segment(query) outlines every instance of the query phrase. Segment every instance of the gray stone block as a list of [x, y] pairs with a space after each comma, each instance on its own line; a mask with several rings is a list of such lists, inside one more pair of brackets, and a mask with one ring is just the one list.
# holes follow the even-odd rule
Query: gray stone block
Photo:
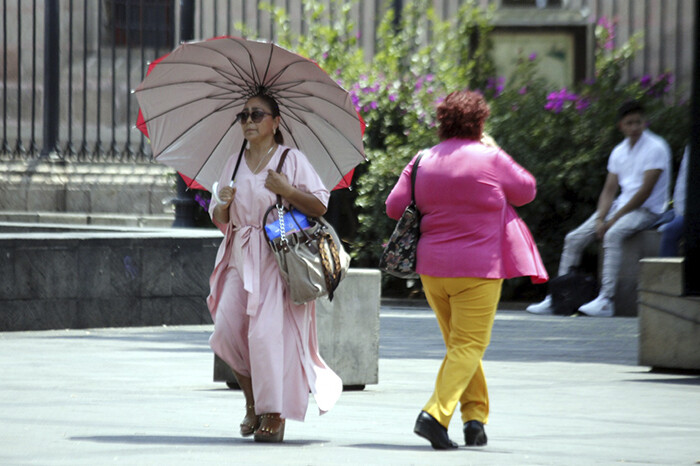
[[[8, 232], [0, 233], [0, 272], [4, 276], [0, 286], [0, 331], [57, 328], [77, 328], [123, 326], [203, 324], [212, 323], [205, 302], [208, 291], [208, 279], [222, 234], [213, 230], [147, 230], [131, 229], [87, 231], [85, 226], [64, 225], [58, 232], [36, 229], [42, 233]], [[173, 283], [183, 284], [177, 293], [172, 292]], [[57, 308], [65, 302], [71, 304], [65, 310]], [[179, 267], [188, 267], [188, 271], [174, 271]], [[177, 260], [173, 260], [173, 251], [177, 251]]]
[[28, 243], [23, 247], [17, 248], [15, 252], [15, 273], [16, 299], [57, 299], [74, 297], [78, 288], [78, 283], [76, 274], [77, 266], [77, 258], [75, 254], [75, 243], [68, 241], [57, 248], [45, 249], [38, 243], [34, 241]]
[[118, 210], [109, 210], [104, 212], [129, 212], [142, 214], [146, 214], [150, 213], [150, 199], [148, 193], [142, 188], [136, 188], [128, 186], [125, 186], [117, 192], [115, 199], [119, 208]]
[[15, 265], [15, 261], [14, 257], [15, 253], [14, 248], [4, 247], [0, 247], [0, 301], [14, 298], [16, 294], [16, 277], [14, 265]]
[[684, 275], [683, 258], [677, 257], [672, 258], [648, 258], [642, 259], [640, 263], [639, 290], [643, 291], [661, 293], [674, 296], [681, 296], [683, 293]]
[[111, 212], [118, 213], [123, 211], [118, 204], [117, 196], [119, 191], [119, 187], [108, 185], [95, 185], [91, 187], [90, 196], [91, 212]]
[[91, 211], [91, 198], [89, 189], [82, 187], [76, 187], [68, 186], [65, 191], [65, 211], [68, 212], [85, 213]]
[[152, 245], [154, 246], [144, 248], [142, 253], [143, 261], [142, 267], [141, 288], [140, 294], [144, 297], [167, 297], [171, 296], [173, 291], [172, 280], [171, 245]]
[[[317, 300], [316, 313], [319, 350], [324, 360], [341, 378], [345, 387], [363, 387], [368, 384], [378, 384], [379, 334], [379, 315], [381, 292], [381, 276], [379, 270], [369, 269], [350, 269], [348, 275], [341, 283], [332, 302], [325, 298]], [[220, 358], [214, 356], [214, 381], [225, 381], [230, 385], [236, 386], [234, 375], [230, 368]]]
[[181, 298], [173, 300], [171, 312], [171, 325], [196, 325], [211, 324], [212, 322], [210, 314], [204, 298], [200, 297], [194, 298], [189, 297], [187, 298]]
[[202, 247], [205, 245], [201, 244], [175, 244], [171, 251], [172, 275], [172, 282], [173, 294], [177, 296], [208, 295], [209, 289], [209, 284], [208, 280], [213, 268], [216, 255], [216, 250], [210, 247]]
[[140, 249], [129, 242], [119, 242], [109, 249], [109, 261], [106, 265], [109, 274], [111, 287], [110, 296], [137, 296], [140, 288], [140, 281], [143, 274], [143, 262]]
[[79, 279], [79, 290], [78, 295], [82, 298], [96, 298], [100, 297], [111, 296], [113, 287], [111, 281], [111, 275], [106, 265], [109, 260], [111, 253], [109, 246], [105, 245], [86, 245], [77, 251], [79, 264], [77, 271]]
[[357, 385], [374, 384], [378, 382], [379, 318], [379, 312], [381, 296], [381, 276], [379, 270], [369, 269], [350, 269], [348, 275], [339, 286], [332, 302], [325, 298], [317, 299], [317, 322], [321, 355], [338, 374], [346, 386]]
[[141, 326], [141, 300], [134, 296], [123, 296], [119, 297], [112, 297], [93, 299], [82, 299], [78, 301], [78, 310], [75, 319], [70, 328], [124, 327]]
[[9, 186], [0, 187], [0, 210], [7, 211], [27, 211], [27, 191], [25, 187], [21, 185]]
[[77, 312], [77, 300], [71, 299], [29, 299], [21, 300], [1, 300], [0, 305], [0, 330], [45, 330], [71, 328]]
[[[672, 260], [658, 258], [641, 261], [641, 289], [639, 295], [639, 327], [640, 331], [639, 348], [639, 364], [660, 368], [691, 370], [700, 370], [700, 298], [684, 296], [677, 289], [683, 284], [674, 281], [682, 277], [684, 262], [683, 258]], [[659, 276], [660, 280], [654, 280], [653, 276]]]
[[43, 185], [39, 186], [30, 185], [27, 189], [27, 197], [25, 209], [32, 211], [65, 211], [65, 193], [62, 187], [50, 186]]
[[700, 299], [664, 296], [664, 295], [640, 292], [640, 308], [639, 323], [640, 327], [639, 364], [658, 368], [666, 368], [690, 370], [700, 370]]
[[140, 323], [144, 326], [151, 326], [172, 325], [172, 314], [173, 298], [169, 297], [150, 297], [147, 299], [143, 299], [142, 301]]
[[154, 214], [172, 214], [174, 210], [171, 200], [177, 197], [174, 182], [172, 187], [153, 187], [150, 191], [150, 208], [149, 213]]

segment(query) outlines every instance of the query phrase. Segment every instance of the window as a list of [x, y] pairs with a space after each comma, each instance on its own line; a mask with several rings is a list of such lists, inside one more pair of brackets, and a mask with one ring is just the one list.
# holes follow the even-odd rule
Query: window
[[112, 37], [116, 46], [142, 46], [161, 48], [169, 48], [174, 46], [175, 12], [174, 0], [105, 0], [104, 7], [107, 20], [107, 40], [111, 42]]
[[562, 6], [562, 0], [502, 0], [502, 6], [507, 7], [527, 7], [546, 8], [551, 7], [558, 8]]

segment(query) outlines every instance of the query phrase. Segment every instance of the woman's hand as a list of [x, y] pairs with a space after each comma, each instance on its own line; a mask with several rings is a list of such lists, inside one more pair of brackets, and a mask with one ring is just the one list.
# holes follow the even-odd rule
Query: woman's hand
[[289, 203], [308, 216], [317, 217], [325, 214], [326, 210], [326, 206], [312, 194], [296, 188], [290, 184], [286, 175], [270, 169], [265, 182], [265, 187], [272, 192], [281, 196]]
[[222, 203], [218, 203], [215, 207], [213, 212], [213, 216], [216, 221], [223, 224], [227, 224], [230, 221], [229, 208], [234, 198], [235, 198], [236, 188], [225, 186], [218, 191], [218, 196]]
[[279, 173], [272, 169], [268, 169], [268, 173], [265, 182], [265, 187], [272, 192], [281, 196], [289, 200], [289, 198], [294, 189], [294, 187], [290, 184], [286, 175], [282, 173]]
[[225, 186], [218, 191], [219, 198], [222, 202], [221, 207], [228, 208], [232, 202], [235, 196], [236, 188]]

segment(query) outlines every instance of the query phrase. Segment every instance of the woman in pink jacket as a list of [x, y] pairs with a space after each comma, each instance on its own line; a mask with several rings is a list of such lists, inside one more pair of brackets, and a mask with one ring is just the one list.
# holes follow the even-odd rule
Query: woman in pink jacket
[[[532, 202], [536, 193], [536, 182], [533, 176], [501, 149], [481, 142], [484, 123], [491, 111], [480, 93], [459, 90], [450, 94], [437, 108], [440, 143], [424, 152], [419, 164], [415, 186], [416, 204], [422, 216], [417, 253], [417, 267], [428, 302], [435, 312], [446, 346], [446, 353], [436, 380], [434, 392], [417, 419], [413, 432], [429, 440], [434, 449], [458, 448], [450, 439], [446, 429], [459, 402], [466, 446], [483, 446], [488, 442], [483, 426], [487, 421], [489, 410], [488, 392], [481, 361], [489, 342], [503, 279], [519, 276], [531, 276], [534, 283], [545, 282], [548, 277], [530, 233], [513, 208]], [[397, 220], [411, 201], [411, 173], [415, 158], [405, 168], [386, 201], [387, 215]]]

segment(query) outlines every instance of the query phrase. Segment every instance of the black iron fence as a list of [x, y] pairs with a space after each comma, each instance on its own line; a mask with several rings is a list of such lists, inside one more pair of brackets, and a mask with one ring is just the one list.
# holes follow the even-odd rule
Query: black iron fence
[[2, 0], [2, 135], [0, 158], [23, 159], [56, 153], [62, 158], [80, 160], [145, 160], [150, 157], [148, 143], [134, 127], [138, 110], [137, 103], [130, 91], [145, 75], [148, 62], [166, 53], [175, 43], [175, 0], [75, 0], [35, 2]]
[[[151, 154], [147, 140], [135, 127], [139, 105], [131, 91], [145, 76], [149, 62], [167, 53], [180, 41], [182, 22], [187, 21], [196, 38], [224, 35], [241, 35], [240, 24], [262, 37], [274, 38], [275, 28], [271, 15], [259, 9], [259, 3], [237, 0], [177, 1], [171, 0], [26, 0], [0, 0], [2, 11], [1, 28], [2, 129], [0, 133], [0, 159], [25, 160], [50, 155], [77, 161], [149, 161]], [[363, 2], [358, 8], [359, 18], [372, 18], [371, 22], [361, 22], [373, 32], [367, 38], [368, 43], [372, 42], [377, 1]], [[304, 29], [304, 7], [301, 1], [285, 1], [283, 5], [300, 31]]]
[[[0, 159], [29, 159], [52, 153], [69, 160], [92, 161], [150, 161], [150, 148], [144, 136], [134, 128], [138, 111], [137, 101], [131, 91], [144, 78], [149, 62], [165, 54], [179, 42], [182, 23], [187, 22], [195, 39], [223, 35], [242, 35], [243, 27], [257, 36], [274, 40], [277, 32], [274, 16], [259, 6], [268, 3], [286, 10], [292, 30], [302, 34], [309, 29], [304, 0], [127, 0], [1, 0], [0, 73], [2, 91], [0, 141]], [[587, 24], [603, 15], [620, 21], [615, 41], [623, 41], [638, 30], [645, 30], [644, 49], [630, 66], [628, 75], [658, 74], [670, 69], [676, 77], [675, 86], [685, 87], [692, 77], [690, 53], [694, 29], [693, 0], [672, 0], [661, 2], [639, 2], [635, 0], [569, 0], [565, 2], [549, 1], [555, 24], [562, 9]], [[405, 0], [358, 0], [350, 2], [357, 35], [367, 56], [373, 56], [376, 39], [376, 25], [388, 5], [399, 9]], [[501, 17], [502, 26], [513, 26], [513, 12], [523, 17], [525, 5], [536, 10], [537, 1], [474, 0], [482, 7], [494, 5], [511, 12]], [[434, 0], [436, 15], [443, 18], [453, 17], [457, 8], [467, 0]], [[326, 4], [331, 17], [343, 0], [318, 0]], [[542, 28], [538, 19], [531, 26]]]

